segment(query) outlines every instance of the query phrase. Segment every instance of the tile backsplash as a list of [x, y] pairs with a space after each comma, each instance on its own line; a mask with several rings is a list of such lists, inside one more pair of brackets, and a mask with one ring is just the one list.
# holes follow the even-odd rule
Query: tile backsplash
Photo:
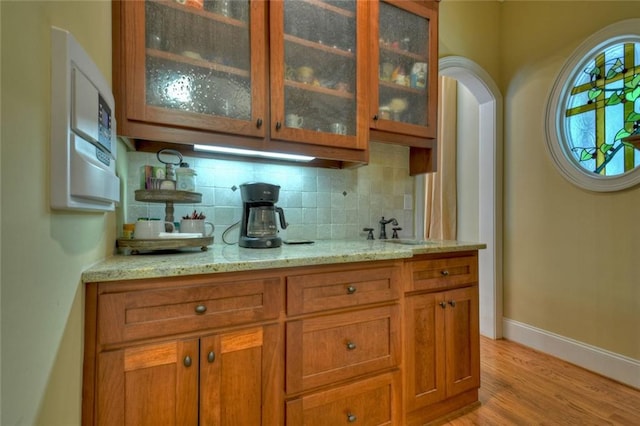
[[[364, 227], [374, 227], [374, 236], [378, 238], [380, 217], [396, 218], [401, 228], [400, 237], [412, 237], [414, 233], [414, 178], [409, 175], [409, 148], [379, 143], [371, 143], [370, 164], [356, 169], [340, 170], [213, 159], [185, 157], [184, 161], [197, 171], [196, 191], [202, 194], [202, 204], [174, 204], [174, 218], [177, 222], [182, 216], [194, 211], [203, 212], [208, 220], [215, 224], [215, 242], [222, 242], [222, 233], [241, 219], [242, 204], [239, 185], [246, 182], [265, 182], [281, 186], [278, 205], [284, 209], [286, 220], [289, 226], [280, 232], [281, 238], [298, 239], [347, 239], [366, 238]], [[142, 152], [127, 152], [128, 175], [124, 219], [131, 224], [141, 217], [165, 218], [164, 203], [147, 203], [135, 201], [134, 191], [140, 188], [140, 167], [144, 165], [161, 166], [155, 154]], [[225, 239], [229, 242], [236, 242], [238, 237], [238, 227], [228, 233]], [[387, 225], [387, 235], [391, 237], [391, 226]]]

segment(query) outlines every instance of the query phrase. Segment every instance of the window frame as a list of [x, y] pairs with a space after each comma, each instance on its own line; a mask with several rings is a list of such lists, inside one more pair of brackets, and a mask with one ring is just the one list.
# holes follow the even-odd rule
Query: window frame
[[590, 36], [573, 52], [564, 65], [553, 86], [547, 105], [545, 125], [546, 133], [546, 146], [555, 166], [565, 178], [578, 187], [592, 191], [603, 192], [618, 191], [632, 187], [640, 183], [640, 166], [621, 174], [610, 176], [597, 175], [583, 168], [575, 159], [570, 150], [564, 124], [567, 101], [571, 95], [571, 89], [578, 73], [587, 68], [595, 56], [612, 46], [627, 42], [640, 43], [640, 19], [635, 18], [618, 22], [608, 26]]

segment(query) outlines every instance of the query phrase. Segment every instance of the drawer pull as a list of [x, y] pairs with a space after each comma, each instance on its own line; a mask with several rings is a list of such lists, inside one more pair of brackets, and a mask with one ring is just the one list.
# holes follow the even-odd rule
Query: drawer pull
[[352, 295], [350, 294], [354, 294], [357, 290], [356, 286], [350, 285], [347, 287], [347, 294]]
[[453, 307], [457, 306], [456, 305], [456, 304], [455, 300], [451, 300], [447, 303]]
[[347, 350], [352, 350], [356, 349], [356, 344], [354, 342], [348, 341], [346, 345]]
[[357, 416], [351, 413], [347, 413], [347, 420], [349, 423], [353, 423], [357, 421]]
[[215, 360], [215, 353], [212, 351], [210, 351], [207, 356], [207, 359], [209, 363], [213, 363]]
[[204, 305], [199, 305], [195, 307], [195, 312], [198, 314], [203, 314], [207, 311], [207, 307]]
[[186, 356], [183, 361], [184, 366], [186, 367], [190, 367], [192, 364], [192, 360], [190, 356]]
[[446, 302], [442, 301], [440, 303], [439, 301], [439, 306], [440, 304], [441, 308], [445, 309], [446, 307]]
[[443, 270], [442, 272], [441, 270], [441, 275], [445, 277], [448, 276], [449, 276], [449, 271], [447, 270]]

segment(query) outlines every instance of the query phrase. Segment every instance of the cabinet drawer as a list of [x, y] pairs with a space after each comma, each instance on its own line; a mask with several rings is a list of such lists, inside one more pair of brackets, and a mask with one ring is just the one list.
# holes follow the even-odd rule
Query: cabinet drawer
[[459, 255], [452, 255], [437, 257], [431, 257], [410, 262], [411, 272], [412, 279], [405, 282], [405, 290], [408, 291], [439, 289], [477, 283], [478, 279], [478, 261], [477, 252], [466, 252]]
[[338, 425], [353, 423], [359, 425], [396, 425], [401, 423], [399, 417], [400, 412], [398, 391], [400, 378], [399, 373], [388, 373], [329, 390], [315, 393], [286, 402], [286, 424], [311, 426]]
[[101, 294], [98, 301], [99, 320], [98, 325], [98, 339], [101, 344], [105, 344], [177, 334], [277, 318], [281, 308], [280, 278], [272, 278], [209, 282], [203, 279], [192, 280], [189, 285], [169, 287], [165, 285], [151, 286], [141, 290], [132, 290]]
[[293, 315], [361, 305], [371, 303], [388, 301], [399, 298], [400, 268], [391, 266], [343, 271], [328, 272], [291, 276], [287, 277], [287, 314]]
[[399, 324], [400, 326], [398, 305], [387, 306], [313, 318], [289, 321], [286, 326], [286, 392], [291, 394], [382, 369], [394, 367], [398, 364], [400, 339]]

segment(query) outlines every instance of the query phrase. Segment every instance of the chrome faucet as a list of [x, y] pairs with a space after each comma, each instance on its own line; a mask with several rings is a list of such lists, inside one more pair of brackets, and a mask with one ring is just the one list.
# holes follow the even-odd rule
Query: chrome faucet
[[385, 220], [384, 215], [379, 222], [380, 226], [380, 234], [379, 239], [387, 239], [386, 230], [386, 224], [391, 223], [395, 226], [399, 225], [398, 224], [397, 220], [394, 218], [390, 218], [392, 219]]

